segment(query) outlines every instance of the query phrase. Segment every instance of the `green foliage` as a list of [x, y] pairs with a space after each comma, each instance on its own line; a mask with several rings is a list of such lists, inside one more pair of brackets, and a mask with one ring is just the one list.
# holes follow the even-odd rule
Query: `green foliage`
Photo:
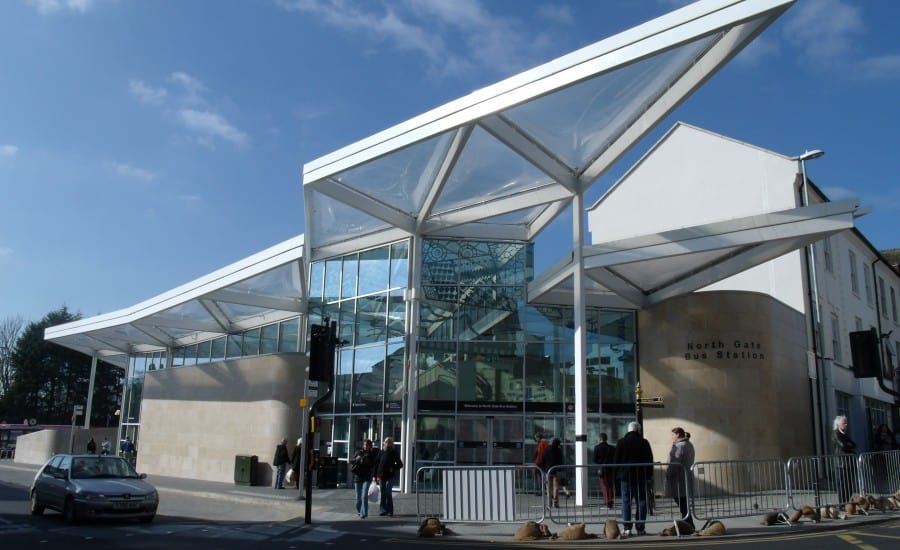
[[[71, 415], [75, 405], [86, 405], [92, 360], [89, 356], [44, 340], [45, 328], [78, 320], [81, 315], [70, 313], [64, 305], [61, 309], [50, 312], [41, 321], [29, 323], [22, 332], [11, 355], [12, 371], [12, 383], [9, 391], [0, 398], [0, 417], [8, 422], [21, 422], [25, 419], [34, 418], [41, 424], [71, 424]], [[91, 425], [103, 425], [116, 420], [114, 412], [117, 407], [124, 373], [115, 366], [99, 361], [96, 373]]]

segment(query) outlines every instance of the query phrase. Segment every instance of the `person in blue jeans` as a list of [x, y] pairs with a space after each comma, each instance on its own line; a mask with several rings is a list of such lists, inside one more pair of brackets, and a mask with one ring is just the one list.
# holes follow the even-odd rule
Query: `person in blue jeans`
[[403, 463], [400, 458], [399, 451], [395, 448], [393, 439], [389, 437], [384, 440], [376, 471], [376, 475], [380, 481], [380, 516], [393, 516], [394, 512], [392, 495], [393, 479], [403, 466]]
[[[619, 481], [622, 505], [624, 536], [645, 534], [645, 521], [647, 517], [647, 493], [649, 489], [649, 482], [652, 478], [653, 458], [652, 452], [649, 442], [640, 434], [640, 424], [632, 421], [628, 426], [628, 433], [616, 443], [615, 463], [625, 465], [617, 469], [617, 477]], [[636, 521], [632, 524], [631, 503], [633, 497], [637, 501]]]
[[378, 460], [378, 449], [373, 449], [371, 440], [367, 439], [363, 442], [361, 449], [357, 451], [350, 463], [351, 471], [354, 477], [354, 487], [356, 494], [356, 510], [360, 518], [366, 518], [368, 514], [368, 492], [375, 470]]
[[274, 489], [284, 489], [283, 482], [284, 482], [287, 466], [290, 461], [290, 457], [287, 447], [287, 439], [283, 438], [276, 448], [272, 464], [276, 469], [274, 484]]

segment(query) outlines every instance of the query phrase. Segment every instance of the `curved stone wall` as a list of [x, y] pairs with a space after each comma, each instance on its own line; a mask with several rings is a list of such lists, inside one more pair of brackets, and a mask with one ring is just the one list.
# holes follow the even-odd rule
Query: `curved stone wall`
[[673, 426], [681, 426], [691, 433], [698, 461], [742, 460], [814, 454], [810, 389], [806, 353], [805, 315], [764, 294], [723, 291], [719, 292], [700, 292], [671, 299], [639, 313], [639, 363], [643, 397], [664, 397], [665, 408], [643, 410], [645, 436], [652, 443], [655, 460], [667, 462]]

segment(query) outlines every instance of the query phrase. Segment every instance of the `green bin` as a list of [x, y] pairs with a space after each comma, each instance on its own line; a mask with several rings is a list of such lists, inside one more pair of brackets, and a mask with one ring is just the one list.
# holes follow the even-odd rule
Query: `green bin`
[[253, 486], [257, 485], [258, 456], [254, 455], [235, 455], [234, 481], [236, 485], [244, 485]]

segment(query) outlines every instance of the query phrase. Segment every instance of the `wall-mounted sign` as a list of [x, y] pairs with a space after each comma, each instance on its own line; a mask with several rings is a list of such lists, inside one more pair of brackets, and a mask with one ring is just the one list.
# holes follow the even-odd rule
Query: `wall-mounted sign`
[[706, 341], [692, 341], [687, 343], [683, 356], [685, 360], [765, 360], [766, 356], [761, 344], [757, 341], [741, 339], [725, 340], [713, 339]]

